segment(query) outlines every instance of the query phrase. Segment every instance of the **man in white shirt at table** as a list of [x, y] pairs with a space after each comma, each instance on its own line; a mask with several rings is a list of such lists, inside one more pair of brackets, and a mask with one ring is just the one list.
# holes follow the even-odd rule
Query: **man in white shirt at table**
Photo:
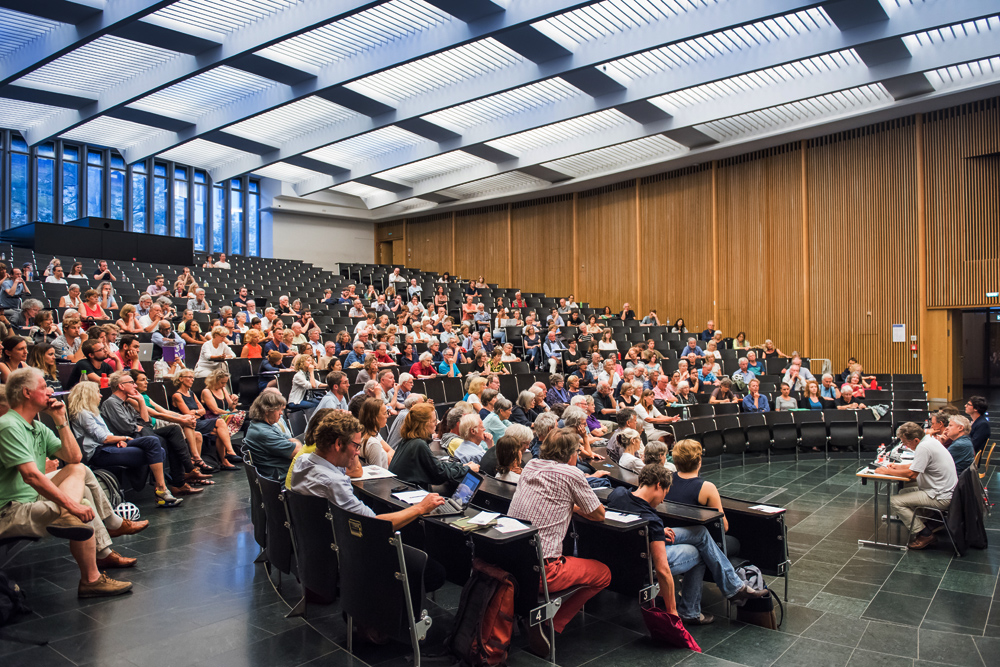
[[914, 511], [922, 507], [929, 507], [944, 510], [948, 509], [958, 478], [954, 461], [946, 448], [935, 438], [926, 434], [921, 426], [912, 422], [906, 422], [897, 429], [897, 436], [904, 446], [914, 451], [914, 457], [908, 464], [892, 463], [876, 469], [876, 473], [916, 480], [916, 485], [907, 486], [890, 500], [895, 513], [911, 532], [911, 539], [907, 546], [910, 549], [922, 549], [935, 543], [938, 539]]

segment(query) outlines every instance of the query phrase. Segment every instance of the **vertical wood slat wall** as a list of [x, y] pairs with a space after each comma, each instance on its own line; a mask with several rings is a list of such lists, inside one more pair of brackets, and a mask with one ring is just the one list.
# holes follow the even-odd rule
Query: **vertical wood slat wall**
[[[920, 335], [916, 133], [923, 135], [928, 309], [997, 305], [998, 299], [985, 299], [985, 292], [1000, 290], [1000, 208], [996, 203], [1000, 170], [1000, 100], [993, 99], [925, 115], [921, 129], [911, 117], [720, 161], [713, 167], [708, 164], [580, 193], [406, 221], [412, 266], [505, 283], [510, 265], [515, 287], [557, 296], [571, 294], [598, 307], [629, 301], [640, 316], [652, 306], [662, 319], [684, 317], [692, 331], [713, 317], [728, 336], [745, 329], [752, 343], [770, 336], [785, 353], [798, 349], [841, 365], [851, 353], [862, 357], [871, 372], [921, 372], [907, 344], [891, 343], [890, 324], [906, 323], [908, 335]], [[451, 218], [455, 218], [455, 260], [442, 267], [452, 248]], [[377, 224], [376, 239], [397, 222]], [[513, 243], [507, 245], [508, 207]], [[713, 283], [718, 283], [718, 304], [713, 304]], [[636, 301], [642, 281], [643, 303]]]

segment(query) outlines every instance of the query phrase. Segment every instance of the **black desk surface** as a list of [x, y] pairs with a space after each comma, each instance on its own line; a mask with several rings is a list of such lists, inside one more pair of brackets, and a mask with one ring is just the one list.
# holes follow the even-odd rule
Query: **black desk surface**
[[[665, 501], [656, 508], [658, 514], [664, 519], [668, 526], [673, 522], [682, 522], [689, 524], [707, 525], [716, 521], [720, 521], [723, 515], [722, 513], [710, 508]], [[612, 489], [595, 489], [595, 493], [604, 503]]]
[[773, 517], [779, 517], [785, 513], [786, 509], [781, 507], [778, 512], [767, 512], [757, 509], [751, 509], [758, 505], [768, 505], [768, 503], [746, 501], [724, 496], [720, 496], [723, 508], [727, 512], [732, 511], [764, 518]]

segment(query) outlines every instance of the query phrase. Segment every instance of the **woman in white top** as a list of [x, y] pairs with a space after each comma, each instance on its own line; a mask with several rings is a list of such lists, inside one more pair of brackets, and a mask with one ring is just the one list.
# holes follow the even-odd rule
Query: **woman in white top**
[[229, 333], [224, 327], [218, 326], [211, 330], [211, 340], [203, 344], [201, 348], [199, 359], [194, 370], [196, 377], [207, 377], [213, 371], [223, 365], [226, 359], [237, 357], [225, 340]]
[[640, 473], [644, 466], [642, 451], [642, 441], [639, 433], [633, 429], [627, 428], [622, 430], [619, 436], [619, 442], [623, 450], [622, 454], [619, 461], [619, 466], [636, 474]]
[[80, 297], [81, 289], [79, 284], [71, 283], [68, 288], [68, 294], [60, 297], [59, 308], [73, 308], [79, 310], [82, 308], [82, 301]]
[[636, 412], [638, 420], [638, 425], [644, 432], [648, 441], [660, 441], [666, 434], [666, 432], [655, 428], [655, 424], [660, 423], [668, 423], [675, 420], [669, 418], [662, 415], [654, 405], [653, 390], [643, 390], [639, 403], [633, 408]]
[[497, 461], [496, 470], [496, 476], [498, 480], [514, 484], [518, 483], [522, 468], [521, 466], [524, 447], [518, 439], [512, 435], [504, 435], [495, 444]]
[[289, 393], [288, 407], [306, 410], [314, 408], [319, 404], [318, 400], [307, 398], [309, 390], [324, 387], [316, 378], [316, 366], [314, 358], [308, 354], [302, 354], [295, 357], [292, 368], [296, 371], [292, 380], [292, 386]]
[[364, 401], [358, 414], [360, 422], [363, 428], [362, 435], [362, 444], [359, 451], [359, 456], [366, 465], [375, 465], [387, 469], [391, 461], [394, 452], [380, 434], [380, 430], [386, 426], [387, 420], [387, 411], [385, 405], [381, 399], [369, 397]]
[[612, 338], [612, 330], [609, 328], [605, 328], [602, 333], [602, 337], [598, 345], [600, 351], [609, 350], [617, 351], [617, 343]]

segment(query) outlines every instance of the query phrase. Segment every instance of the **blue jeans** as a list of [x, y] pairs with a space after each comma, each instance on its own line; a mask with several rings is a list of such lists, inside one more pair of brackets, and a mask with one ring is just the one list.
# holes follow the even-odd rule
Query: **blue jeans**
[[673, 528], [675, 538], [674, 543], [666, 546], [669, 567], [674, 575], [686, 573], [679, 592], [678, 611], [682, 618], [697, 618], [701, 612], [702, 583], [706, 568], [710, 571], [724, 597], [731, 598], [744, 584], [735, 573], [730, 563], [704, 526]]

